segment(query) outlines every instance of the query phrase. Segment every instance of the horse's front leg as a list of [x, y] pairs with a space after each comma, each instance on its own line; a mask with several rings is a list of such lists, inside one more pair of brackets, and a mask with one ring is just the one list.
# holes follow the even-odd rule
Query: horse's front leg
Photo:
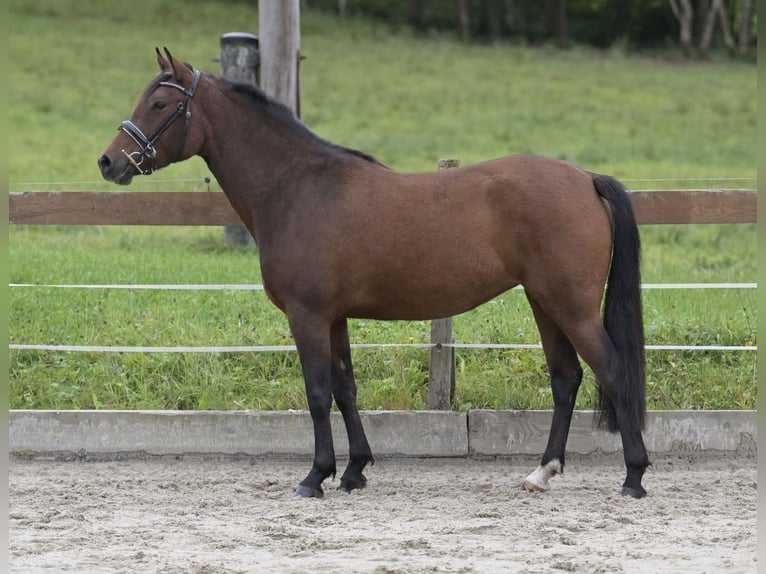
[[288, 310], [288, 320], [298, 351], [303, 373], [308, 403], [314, 429], [315, 453], [311, 471], [295, 490], [295, 495], [303, 497], [323, 497], [322, 483], [327, 477], [336, 475], [336, 462], [331, 429], [330, 414], [332, 402], [332, 377], [330, 331], [330, 323], [313, 314], [302, 310]]
[[357, 393], [352, 364], [346, 319], [340, 319], [333, 324], [331, 332], [332, 367], [332, 391], [337, 405], [343, 417], [349, 441], [349, 461], [346, 469], [341, 478], [339, 490], [348, 493], [355, 489], [362, 489], [366, 484], [366, 477], [361, 473], [368, 463], [374, 464], [374, 460], [365, 434], [357, 406]]

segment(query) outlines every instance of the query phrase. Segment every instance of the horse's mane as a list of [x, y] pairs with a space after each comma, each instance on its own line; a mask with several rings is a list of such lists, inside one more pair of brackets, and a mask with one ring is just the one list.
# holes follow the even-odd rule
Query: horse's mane
[[338, 145], [321, 138], [305, 126], [288, 107], [268, 96], [260, 89], [247, 83], [228, 80], [211, 74], [212, 78], [221, 85], [228, 89], [245, 96], [256, 105], [267, 108], [273, 114], [287, 120], [287, 125], [303, 134], [307, 134], [327, 148], [356, 156], [366, 161], [386, 167], [373, 156], [358, 150]]

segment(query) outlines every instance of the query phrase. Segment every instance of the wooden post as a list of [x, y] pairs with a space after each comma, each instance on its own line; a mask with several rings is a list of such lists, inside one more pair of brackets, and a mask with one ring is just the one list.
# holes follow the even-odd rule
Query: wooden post
[[257, 87], [259, 83], [259, 68], [260, 64], [259, 43], [258, 37], [253, 34], [245, 32], [231, 32], [222, 35], [220, 39], [221, 53], [220, 60], [223, 77], [230, 80], [249, 84]]
[[[431, 345], [429, 368], [429, 385], [428, 408], [432, 410], [451, 410], [455, 389], [455, 348], [449, 345], [455, 342], [452, 333], [452, 317], [439, 319], [431, 322]], [[438, 170], [459, 167], [460, 163], [458, 159], [441, 159], [438, 163]]]
[[300, 103], [298, 69], [300, 57], [300, 0], [260, 0], [258, 4], [259, 16], [259, 33], [261, 60], [261, 87], [265, 93], [290, 108], [296, 115], [300, 117]]
[[[223, 77], [229, 80], [258, 86], [259, 80], [258, 72], [259, 68], [259, 41], [257, 36], [244, 32], [231, 32], [221, 35], [220, 42], [221, 51], [220, 60]], [[229, 225], [224, 227], [224, 237], [226, 241], [236, 245], [254, 245], [254, 240], [245, 226], [239, 225]]]

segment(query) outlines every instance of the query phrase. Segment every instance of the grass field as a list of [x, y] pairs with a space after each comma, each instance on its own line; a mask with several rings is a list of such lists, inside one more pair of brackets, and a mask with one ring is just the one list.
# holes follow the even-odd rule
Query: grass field
[[[755, 174], [756, 67], [734, 62], [681, 63], [580, 49], [565, 51], [504, 46], [469, 46], [444, 38], [419, 39], [356, 19], [344, 22], [309, 12], [302, 17], [302, 109], [304, 121], [325, 139], [366, 151], [399, 171], [432, 170], [439, 157], [456, 157], [467, 163], [517, 152], [532, 152], [570, 159], [593, 171], [616, 175], [632, 188], [685, 187], [755, 187]], [[177, 56], [217, 73], [218, 37], [250, 21], [257, 32], [255, 7], [243, 2], [136, 2], [117, 6], [69, 0], [10, 1], [10, 189], [117, 190], [99, 180], [96, 158], [155, 71], [154, 45], [167, 45]], [[10, 351], [10, 408], [303, 408], [306, 401], [294, 353], [141, 354]], [[10, 342], [97, 345], [283, 345], [292, 342], [285, 321], [260, 292], [10, 289]], [[257, 255], [251, 249], [228, 246], [218, 228], [22, 227], [9, 230], [11, 283], [259, 283]], [[753, 225], [642, 226], [645, 282], [748, 282], [756, 280], [756, 233]], [[755, 352], [649, 351], [648, 396], [650, 408], [754, 408], [756, 399]], [[756, 344], [755, 290], [650, 291], [644, 295], [648, 344]], [[551, 408], [551, 398], [540, 351], [460, 350], [458, 360], [456, 408]], [[427, 350], [385, 348], [354, 351], [361, 408], [423, 408], [427, 397]], [[455, 320], [456, 339], [461, 342], [538, 342], [523, 294], [513, 291]], [[353, 342], [420, 342], [427, 338], [428, 323], [353, 321]], [[194, 160], [135, 181], [131, 189], [204, 190], [205, 162]], [[577, 407], [587, 409], [594, 393], [592, 383], [583, 386]]]

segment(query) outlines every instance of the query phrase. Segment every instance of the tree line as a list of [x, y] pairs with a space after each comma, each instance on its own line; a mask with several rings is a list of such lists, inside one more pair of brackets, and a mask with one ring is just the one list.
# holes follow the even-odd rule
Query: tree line
[[303, 7], [335, 12], [340, 16], [359, 15], [381, 20], [393, 25], [407, 25], [418, 33], [452, 32], [469, 41], [509, 41], [532, 45], [551, 44], [564, 48], [577, 43], [603, 48], [618, 45], [628, 50], [676, 49], [688, 56], [705, 56], [713, 50], [723, 50], [740, 57], [755, 57], [757, 37], [757, 23], [756, 2], [752, 0], [405, 0], [302, 0]]

